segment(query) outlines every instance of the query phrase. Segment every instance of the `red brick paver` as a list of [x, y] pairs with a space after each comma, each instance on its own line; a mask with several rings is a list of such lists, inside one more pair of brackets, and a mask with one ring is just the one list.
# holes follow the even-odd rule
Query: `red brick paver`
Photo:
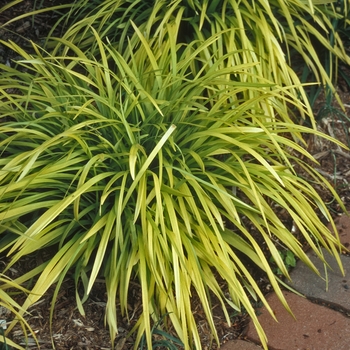
[[[296, 320], [287, 312], [277, 297], [275, 293], [270, 294], [267, 299], [275, 314], [279, 322], [276, 323], [265, 308], [260, 309], [261, 313], [259, 319], [267, 335], [269, 350], [350, 350], [350, 344], [349, 338], [350, 330], [350, 318], [346, 317], [341, 313], [333, 310], [321, 305], [315, 304], [304, 298], [290, 292], [284, 292], [285, 297], [293, 312]], [[252, 341], [259, 343], [259, 339], [254, 327], [251, 322], [248, 327], [247, 336]]]

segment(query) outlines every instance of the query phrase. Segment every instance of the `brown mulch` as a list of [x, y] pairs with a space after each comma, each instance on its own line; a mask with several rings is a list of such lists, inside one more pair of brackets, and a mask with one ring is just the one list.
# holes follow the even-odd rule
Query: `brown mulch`
[[[54, 289], [50, 289], [46, 295], [29, 309], [30, 313], [26, 318], [36, 335], [42, 350], [53, 349], [53, 344], [57, 350], [70, 349], [80, 350], [99, 349], [111, 349], [108, 328], [105, 324], [104, 314], [106, 303], [106, 292], [103, 280], [98, 280], [84, 305], [85, 315], [81, 315], [76, 306], [76, 293], [73, 279], [68, 275], [58, 294], [52, 320], [52, 325], [50, 325], [50, 311]], [[311, 137], [307, 139], [309, 151], [320, 163], [315, 167], [336, 189], [345, 206], [350, 208], [350, 152], [318, 137]], [[335, 104], [334, 109], [324, 110], [325, 102], [324, 97], [320, 96], [315, 107], [315, 114], [325, 112], [318, 125], [320, 130], [350, 146], [350, 110], [349, 89], [347, 85], [342, 82], [338, 90], [346, 106], [344, 113], [347, 118], [339, 113], [340, 107]], [[0, 28], [0, 39], [5, 40], [12, 40], [24, 47], [28, 47], [28, 39], [39, 43], [50, 30], [50, 23], [54, 23], [57, 17], [56, 12], [38, 14], [33, 18], [21, 20], [10, 25], [6, 30]], [[119, 331], [115, 344], [117, 350], [127, 350], [133, 348], [133, 337], [128, 335], [142, 311], [140, 286], [135, 281], [131, 286], [129, 296], [129, 307], [127, 315], [118, 315]], [[213, 314], [220, 342], [224, 343], [229, 340], [242, 338], [249, 317], [243, 312], [239, 313], [232, 310], [230, 317], [231, 325], [227, 323], [218, 303], [213, 299]], [[204, 349], [216, 349], [217, 345], [213, 341], [209, 327], [198, 299], [194, 294], [193, 301], [193, 311], [196, 318]], [[4, 23], [14, 17], [32, 10], [35, 0], [26, 0], [10, 10], [0, 13], [0, 24]], [[36, 266], [38, 256], [29, 256], [9, 270], [9, 277], [15, 278], [32, 266]], [[328, 205], [335, 218], [343, 212], [330, 193], [321, 188], [316, 187], [323, 199]], [[10, 337], [18, 343], [32, 350], [38, 347], [31, 336], [26, 345], [21, 327], [16, 327], [11, 333]], [[255, 275], [262, 290], [266, 292], [270, 291], [270, 286], [265, 277], [256, 270]], [[6, 63], [13, 58], [13, 54], [0, 44], [0, 63]], [[70, 1], [44, 0], [43, 5], [49, 6]], [[224, 292], [227, 287], [222, 280], [220, 284]], [[24, 301], [25, 296], [18, 296], [18, 302]], [[6, 258], [2, 257], [0, 263], [6, 264]], [[0, 318], [7, 316], [1, 314], [4, 310], [0, 309]], [[2, 1], [4, 5], [10, 1]], [[251, 267], [252, 273], [255, 267]]]

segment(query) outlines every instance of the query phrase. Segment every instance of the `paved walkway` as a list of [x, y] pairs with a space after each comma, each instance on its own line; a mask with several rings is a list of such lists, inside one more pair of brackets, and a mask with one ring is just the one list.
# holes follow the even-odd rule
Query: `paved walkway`
[[[285, 310], [274, 293], [268, 294], [267, 299], [279, 322], [275, 322], [263, 306], [260, 310], [259, 320], [267, 334], [269, 350], [350, 350], [350, 256], [341, 255], [341, 258], [345, 272], [345, 276], [341, 275], [334, 259], [324, 250], [325, 257], [331, 268], [328, 272], [328, 290], [325, 282], [311, 271], [303, 264], [299, 262], [291, 274], [292, 281], [291, 286], [304, 295], [305, 298], [287, 291], [283, 292], [294, 314], [295, 319]], [[247, 327], [246, 341], [241, 340], [228, 342], [219, 349], [223, 350], [261, 350], [259, 339], [252, 323]], [[344, 215], [336, 220], [342, 243], [347, 247], [350, 247], [350, 218]], [[314, 253], [309, 253], [309, 257], [324, 276], [324, 266]]]

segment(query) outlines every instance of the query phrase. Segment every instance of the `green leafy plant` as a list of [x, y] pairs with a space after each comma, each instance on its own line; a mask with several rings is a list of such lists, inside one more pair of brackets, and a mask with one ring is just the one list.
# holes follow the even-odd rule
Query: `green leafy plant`
[[10, 350], [9, 346], [7, 345], [6, 338], [4, 334], [4, 330], [2, 326], [0, 328], [0, 336], [2, 339], [2, 344], [0, 345], [0, 349], [3, 350]]
[[[278, 252], [281, 258], [284, 262], [284, 264], [286, 268], [288, 271], [292, 268], [296, 266], [296, 260], [294, 255], [292, 251], [288, 250], [278, 250]], [[278, 268], [276, 268], [276, 274], [279, 275], [283, 275], [282, 271]], [[272, 264], [276, 262], [272, 256], [270, 259], [270, 261]]]
[[[161, 329], [162, 321], [164, 318], [164, 316], [158, 320], [156, 324], [153, 325], [151, 332], [152, 336], [159, 338], [152, 341], [152, 349], [157, 349], [160, 347], [163, 349], [176, 350], [184, 346], [182, 342], [177, 338], [166, 332]], [[146, 338], [144, 334], [141, 339], [139, 349], [142, 350], [147, 349]]]

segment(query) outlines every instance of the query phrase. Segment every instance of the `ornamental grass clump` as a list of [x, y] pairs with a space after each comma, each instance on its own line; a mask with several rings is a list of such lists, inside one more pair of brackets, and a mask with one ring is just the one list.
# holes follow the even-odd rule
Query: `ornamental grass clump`
[[[135, 350], [141, 343], [152, 349], [152, 327], [165, 317], [186, 349], [201, 349], [201, 343], [191, 306], [191, 297], [196, 294], [201, 303], [215, 340], [219, 343], [211, 310], [211, 294], [218, 298], [228, 323], [230, 310], [248, 310], [266, 349], [266, 338], [251, 303], [252, 299], [260, 299], [274, 316], [261, 290], [246, 266], [248, 260], [265, 274], [284, 306], [289, 309], [280, 288], [282, 283], [274, 270], [288, 277], [288, 270], [274, 242], [278, 240], [292, 254], [318, 273], [289, 227], [278, 217], [276, 209], [286, 211], [310, 247], [323, 261], [322, 246], [334, 255], [341, 267], [338, 253], [341, 247], [331, 215], [313, 187], [295, 172], [296, 166], [331, 193], [345, 211], [341, 201], [329, 183], [308, 164], [314, 160], [303, 147], [303, 132], [330, 138], [317, 131], [294, 122], [304, 115], [314, 121], [303, 90], [296, 76], [284, 61], [276, 61], [275, 71], [257, 50], [261, 45], [250, 45], [239, 23], [228, 25], [218, 16], [205, 27], [206, 14], [196, 17], [199, 22], [193, 25], [195, 36], [186, 42], [181, 26], [184, 8], [175, 9], [179, 1], [172, 3], [167, 17], [163, 17], [164, 3], [156, 1], [150, 16], [144, 16], [135, 3], [128, 13], [136, 13], [125, 26], [94, 16], [73, 24], [62, 38], [49, 38], [45, 51], [33, 44], [33, 54], [29, 54], [14, 43], [0, 42], [23, 57], [14, 66], [0, 65], [0, 204], [1, 252], [6, 252], [10, 259], [7, 269], [25, 256], [52, 247], [56, 252], [40, 265], [14, 281], [19, 284], [34, 279], [35, 283], [21, 309], [21, 314], [41, 298], [52, 284], [56, 286], [53, 303], [67, 273], [71, 271], [77, 286], [80, 281], [84, 288], [84, 295], [77, 294], [77, 307], [84, 314], [84, 303], [98, 277], [105, 279], [107, 294], [106, 318], [113, 342], [118, 331], [117, 314], [128, 315], [128, 294], [130, 283], [137, 279], [141, 285], [143, 311], [135, 326]], [[218, 277], [227, 283], [229, 294], [224, 294], [218, 282]], [[322, 219], [330, 221], [335, 234], [330, 232]], [[269, 257], [262, 248], [261, 241], [268, 247]], [[137, 23], [138, 15], [142, 16], [146, 23]]]
[[0, 340], [1, 346], [0, 348], [5, 350], [12, 349], [12, 347], [17, 349], [20, 348], [17, 344], [7, 337], [5, 335], [5, 330], [7, 329], [7, 325], [11, 322], [9, 319], [19, 321], [21, 325], [22, 331], [25, 337], [28, 337], [28, 330], [36, 341], [37, 340], [35, 334], [32, 330], [30, 326], [25, 319], [23, 315], [26, 311], [15, 301], [14, 296], [20, 292], [27, 293], [29, 292], [17, 283], [15, 283], [9, 278], [5, 275], [1, 274], [0, 277]]
[[[57, 253], [16, 281], [22, 283], [36, 276], [37, 280], [22, 308], [27, 311], [55, 282], [57, 291], [68, 271], [73, 271], [76, 283], [82, 279], [86, 296], [76, 298], [79, 309], [83, 312], [83, 299], [88, 295], [98, 276], [104, 276], [108, 295], [106, 318], [113, 340], [117, 332], [117, 312], [127, 315], [129, 284], [134, 279], [140, 280], [143, 312], [135, 327], [137, 331], [135, 349], [144, 333], [150, 349], [152, 322], [166, 314], [186, 349], [201, 348], [197, 326], [191, 308], [191, 296], [195, 293], [199, 298], [214, 336], [218, 341], [211, 312], [210, 293], [218, 298], [229, 323], [228, 307], [239, 311], [243, 306], [252, 318], [266, 347], [266, 339], [251, 304], [251, 298], [260, 299], [272, 313], [259, 287], [241, 259], [242, 254], [264, 272], [284, 305], [289, 308], [280, 289], [280, 284], [256, 239], [247, 228], [245, 222], [253, 224], [263, 239], [280, 271], [288, 278], [288, 272], [274, 243], [274, 237], [312, 269], [317, 272], [297, 240], [273, 210], [273, 205], [286, 210], [312, 249], [323, 259], [320, 247], [324, 247], [338, 258], [339, 238], [331, 234], [316, 213], [316, 208], [333, 224], [327, 208], [311, 185], [294, 172], [295, 163], [331, 192], [341, 202], [327, 182], [298, 156], [313, 159], [299, 144], [302, 132], [320, 134], [316, 131], [293, 123], [290, 119], [288, 106], [293, 105], [307, 113], [300, 101], [289, 91], [295, 88], [283, 87], [256, 75], [256, 63], [232, 64], [231, 56], [241, 52], [228, 52], [216, 59], [202, 59], [220, 41], [220, 34], [186, 44], [176, 42], [176, 34], [169, 25], [166, 41], [147, 40], [134, 24], [135, 35], [140, 41], [130, 40], [126, 53], [122, 54], [90, 28], [98, 47], [98, 59], [87, 55], [71, 42], [59, 39], [63, 56], [53, 56], [35, 46], [36, 55], [30, 56], [13, 43], [3, 43], [23, 56], [17, 69], [1, 65], [0, 110], [3, 120], [0, 126], [0, 221], [3, 235], [9, 239], [0, 247], [11, 258], [8, 268], [24, 256], [51, 246], [56, 247]], [[217, 275], [228, 283], [230, 295], [224, 295], [217, 281]], [[116, 310], [117, 295], [120, 302]]]
[[[253, 2], [248, 0], [177, 0], [170, 2], [162, 0], [79, 0], [66, 4], [57, 5], [47, 8], [42, 8], [42, 2], [37, 2], [32, 11], [10, 20], [2, 26], [4, 30], [13, 22], [50, 10], [58, 13], [57, 22], [52, 24], [52, 29], [46, 41], [46, 48], [54, 49], [57, 44], [50, 41], [51, 36], [59, 32], [67, 39], [73, 42], [82, 50], [95, 50], [97, 44], [87, 29], [89, 25], [93, 26], [102, 38], [108, 37], [122, 54], [128, 45], [128, 39], [133, 36], [132, 21], [136, 24], [147, 39], [157, 37], [161, 42], [169, 24], [179, 29], [178, 40], [188, 44], [196, 40], [204, 40], [210, 36], [220, 33], [220, 39], [217, 44], [214, 59], [232, 50], [242, 53], [231, 56], [238, 64], [243, 63], [259, 62], [258, 74], [281, 85], [298, 85], [300, 76], [310, 75], [308, 80], [317, 83], [321, 90], [325, 88], [340, 101], [334, 87], [338, 74], [338, 59], [350, 65], [350, 58], [343, 41], [344, 36], [342, 32], [349, 26], [349, 7], [346, 0], [335, 1], [329, 0], [308, 1], [300, 0], [273, 0], [269, 1], [259, 0]], [[6, 5], [4, 9], [18, 4], [22, 0], [18, 0]], [[236, 29], [233, 35], [225, 29]]]

